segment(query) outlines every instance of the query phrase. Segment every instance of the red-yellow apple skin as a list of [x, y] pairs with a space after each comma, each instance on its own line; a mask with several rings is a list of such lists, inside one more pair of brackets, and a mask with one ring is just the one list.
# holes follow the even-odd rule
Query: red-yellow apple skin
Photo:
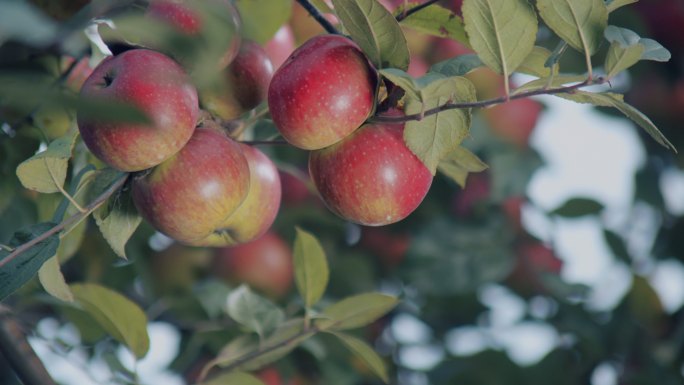
[[264, 48], [272, 63], [275, 69], [279, 68], [291, 54], [295, 50], [296, 46], [295, 38], [292, 29], [288, 24], [284, 24], [276, 33], [272, 39], [267, 42]]
[[263, 48], [253, 41], [243, 40], [240, 50], [234, 60], [224, 71], [224, 84], [220, 85], [215, 89], [211, 89], [201, 92], [201, 101], [203, 106], [213, 114], [227, 120], [235, 119], [244, 113], [256, 107], [267, 98], [269, 84], [274, 73], [274, 69], [269, 57]]
[[80, 132], [84, 142], [93, 154], [112, 167], [124, 171], [140, 171], [157, 165], [175, 154], [188, 142], [194, 131], [199, 115], [197, 92], [184, 70], [172, 59], [160, 53], [149, 50], [135, 49], [104, 60], [87, 79], [81, 89], [81, 97], [87, 99], [127, 103], [141, 110], [151, 120], [150, 124], [105, 122], [79, 114], [77, 119]]
[[181, 242], [190, 244], [206, 237], [221, 225], [240, 205], [246, 197], [250, 186], [249, 168], [239, 144], [220, 133], [210, 129], [198, 128], [188, 143], [179, 153], [153, 169], [149, 174], [134, 179], [132, 191], [134, 202], [142, 216], [158, 230], [168, 236]]
[[274, 232], [268, 232], [261, 237], [251, 242], [236, 246], [217, 249], [214, 259], [213, 270], [217, 276], [232, 282], [244, 283], [275, 298], [279, 298], [285, 295], [291, 289], [293, 278], [292, 253], [288, 244]]
[[319, 149], [332, 145], [356, 130], [373, 113], [377, 84], [377, 74], [357, 45], [347, 38], [337, 35], [322, 35], [311, 39], [297, 49], [275, 73], [269, 87], [268, 102], [271, 115], [276, 126], [285, 139], [294, 146], [309, 150]]
[[260, 237], [266, 233], [273, 223], [279, 210], [281, 199], [281, 184], [277, 168], [265, 154], [256, 148], [244, 144], [240, 144], [248, 164], [250, 173], [250, 184], [247, 196], [238, 209], [224, 221], [212, 235], [197, 243], [197, 245], [218, 247], [234, 245], [251, 241]]
[[389, 224], [402, 220], [417, 208], [427, 193], [434, 177], [425, 166], [407, 147], [403, 139], [404, 125], [389, 125], [369, 124], [363, 126], [351, 135], [335, 145], [310, 153], [309, 162], [309, 171], [319, 193], [329, 209], [343, 218], [356, 223], [369, 226], [377, 226]]

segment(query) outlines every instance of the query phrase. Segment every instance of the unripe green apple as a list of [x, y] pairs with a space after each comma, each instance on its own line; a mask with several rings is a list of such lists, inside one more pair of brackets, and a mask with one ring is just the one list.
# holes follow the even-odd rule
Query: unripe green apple
[[215, 89], [210, 89], [201, 92], [201, 102], [205, 109], [225, 120], [235, 119], [244, 113], [253, 109], [266, 100], [269, 84], [273, 75], [274, 69], [269, 57], [263, 48], [253, 41], [244, 40], [237, 55], [231, 64], [224, 70], [223, 83], [218, 85]]
[[281, 199], [281, 184], [277, 168], [269, 158], [259, 150], [246, 144], [241, 144], [242, 151], [247, 161], [250, 173], [250, 184], [247, 196], [238, 209], [231, 215], [208, 237], [196, 244], [200, 246], [210, 246], [217, 247], [234, 245], [254, 240], [266, 233], [273, 223], [279, 210]]
[[352, 222], [370, 226], [386, 225], [403, 219], [416, 209], [427, 194], [433, 179], [432, 174], [406, 145], [403, 139], [404, 125], [378, 124], [369, 124], [363, 126], [351, 135], [335, 145], [310, 153], [309, 164], [310, 174], [323, 200], [331, 211]]
[[357, 129], [373, 112], [378, 81], [377, 73], [356, 44], [345, 37], [337, 35], [322, 35], [311, 39], [297, 49], [275, 73], [269, 88], [268, 101], [271, 115], [276, 126], [285, 139], [293, 145], [305, 149], [312, 150], [327, 147], [339, 141]]
[[127, 103], [141, 110], [149, 119], [151, 123], [120, 123], [109, 121], [101, 121], [93, 116], [78, 114], [77, 121], [83, 140], [92, 153], [110, 166], [123, 171], [140, 171], [157, 165], [175, 154], [188, 142], [194, 131], [199, 115], [197, 92], [184, 71], [175, 61], [160, 53], [143, 49], [135, 49], [106, 59], [94, 70], [81, 89], [81, 98]]
[[292, 286], [293, 276], [292, 253], [288, 244], [274, 232], [267, 232], [264, 236], [250, 242], [236, 246], [217, 249], [213, 265], [213, 271], [219, 277], [237, 283], [244, 283], [271, 296], [278, 298], [286, 294]]
[[245, 198], [249, 189], [249, 168], [239, 144], [221, 133], [210, 129], [198, 128], [186, 146], [179, 152], [147, 174], [134, 178], [132, 191], [134, 202], [142, 216], [159, 231], [178, 241], [191, 244], [208, 236], [216, 229], [238, 208]]

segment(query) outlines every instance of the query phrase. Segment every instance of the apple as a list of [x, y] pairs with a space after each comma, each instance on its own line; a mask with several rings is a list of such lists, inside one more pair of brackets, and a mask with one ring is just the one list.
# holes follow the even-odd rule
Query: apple
[[375, 227], [362, 227], [361, 238], [359, 242], [360, 246], [377, 256], [384, 266], [390, 269], [397, 267], [405, 258], [411, 243], [410, 236], [404, 232], [391, 232], [385, 228]]
[[222, 224], [240, 205], [246, 197], [249, 189], [250, 181], [248, 164], [239, 144], [213, 129], [198, 128], [188, 143], [181, 151], [147, 173], [136, 177], [133, 181], [132, 191], [134, 202], [141, 215], [158, 230], [168, 236], [181, 242], [191, 244], [208, 236]]
[[82, 98], [123, 103], [127, 103], [137, 108], [148, 116], [150, 123], [120, 123], [100, 120], [96, 117], [78, 113], [77, 118], [78, 126], [83, 140], [92, 153], [110, 166], [123, 171], [140, 171], [157, 165], [175, 154], [188, 142], [194, 131], [199, 115], [197, 92], [184, 70], [174, 61], [161, 53], [144, 49], [135, 49], [103, 60], [84, 83], [80, 93]]
[[268, 87], [274, 72], [273, 66], [265, 50], [255, 42], [244, 39], [235, 60], [224, 70], [224, 83], [219, 85], [215, 88], [200, 92], [202, 105], [213, 114], [225, 120], [231, 120], [256, 107], [267, 98]]
[[296, 44], [294, 34], [291, 27], [287, 24], [284, 24], [276, 33], [272, 39], [267, 42], [264, 48], [272, 63], [274, 68], [279, 68], [296, 48]]
[[407, 73], [412, 76], [417, 78], [422, 76], [426, 74], [429, 70], [429, 66], [426, 61], [422, 57], [413, 55], [412, 54], [409, 67]]
[[259, 238], [271, 227], [279, 210], [281, 199], [281, 184], [277, 168], [265, 154], [256, 148], [244, 144], [240, 144], [248, 164], [250, 175], [250, 183], [247, 196], [238, 209], [223, 222], [211, 235], [197, 243], [197, 245], [218, 247], [238, 244], [248, 242]]
[[73, 65], [63, 84], [76, 92], [79, 92], [85, 81], [92, 73], [94, 69], [90, 67], [90, 56], [86, 55], [78, 60], [74, 65], [76, 59], [70, 56], [64, 56], [62, 59], [62, 67], [64, 72]]
[[268, 232], [261, 237], [248, 243], [231, 247], [217, 248], [213, 263], [213, 271], [219, 277], [234, 283], [244, 283], [273, 297], [279, 298], [285, 295], [291, 288], [293, 279], [292, 251], [287, 243], [274, 232]]
[[390, 224], [403, 219], [416, 209], [428, 192], [433, 179], [432, 174], [418, 158], [412, 153], [403, 140], [404, 124], [369, 124], [363, 126], [351, 135], [340, 142], [324, 149], [311, 152], [309, 159], [309, 171], [320, 195], [330, 210], [345, 219], [362, 225], [375, 226]]
[[482, 113], [485, 120], [491, 128], [494, 134], [502, 139], [515, 145], [520, 148], [527, 148], [529, 139], [537, 123], [539, 117], [543, 108], [539, 102], [528, 98], [514, 100], [489, 108], [483, 110]]
[[305, 171], [283, 171], [279, 171], [282, 188], [282, 202], [287, 206], [295, 206], [303, 204], [309, 201], [312, 196], [311, 192], [306, 182], [309, 178]]
[[453, 213], [460, 217], [469, 216], [478, 211], [490, 198], [491, 183], [490, 176], [486, 173], [475, 173], [468, 175], [466, 186], [454, 196], [452, 203], [452, 209]]
[[516, 262], [513, 270], [508, 279], [512, 287], [522, 294], [528, 295], [532, 295], [540, 293], [547, 293], [547, 289], [542, 279], [542, 274], [560, 275], [563, 265], [563, 261], [556, 256], [552, 249], [537, 241], [527, 240], [516, 247]]
[[297, 49], [275, 73], [269, 88], [268, 99], [271, 115], [276, 126], [285, 139], [294, 146], [309, 150], [319, 149], [332, 145], [356, 130], [373, 112], [378, 81], [378, 75], [356, 44], [345, 37], [337, 35], [322, 35], [311, 39]]
[[284, 380], [283, 377], [277, 369], [273, 367], [268, 367], [260, 371], [255, 375], [266, 385], [301, 385], [306, 384], [298, 374], [292, 377], [287, 381]]

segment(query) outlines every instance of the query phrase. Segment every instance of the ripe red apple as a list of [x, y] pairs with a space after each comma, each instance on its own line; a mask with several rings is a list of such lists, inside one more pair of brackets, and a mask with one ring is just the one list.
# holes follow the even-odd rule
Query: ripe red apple
[[182, 150], [147, 174], [134, 179], [132, 191], [135, 204], [142, 216], [158, 230], [170, 237], [185, 243], [191, 243], [205, 238], [221, 225], [240, 205], [247, 195], [250, 183], [248, 164], [238, 143], [212, 129], [198, 128], [188, 143]]
[[391, 269], [397, 267], [405, 258], [411, 243], [410, 237], [407, 233], [401, 232], [391, 232], [385, 228], [375, 227], [363, 227], [361, 238], [359, 244], [364, 248], [377, 256], [385, 267]]
[[407, 71], [408, 74], [414, 77], [420, 77], [426, 74], [429, 70], [429, 66], [426, 61], [422, 57], [413, 55], [412, 54], [409, 67]]
[[501, 138], [521, 148], [527, 148], [530, 136], [536, 125], [542, 110], [542, 106], [539, 102], [526, 98], [514, 100], [483, 110], [483, 116], [495, 134]]
[[281, 184], [277, 168], [265, 154], [256, 148], [244, 144], [240, 144], [243, 153], [249, 166], [250, 176], [249, 190], [245, 199], [236, 211], [231, 215], [208, 237], [196, 244], [199, 245], [216, 247], [234, 245], [251, 241], [261, 237], [271, 227], [279, 210], [281, 198]]
[[408, 148], [403, 139], [404, 126], [399, 124], [391, 125], [369, 124], [363, 126], [351, 135], [335, 145], [310, 153], [309, 164], [310, 174], [323, 200], [331, 211], [352, 222], [370, 226], [386, 225], [403, 219], [416, 209], [427, 193], [433, 180], [432, 174], [425, 166]]
[[268, 102], [274, 123], [285, 139], [295, 146], [310, 150], [324, 148], [337, 142], [358, 128], [370, 115], [373, 111], [378, 80], [377, 74], [357, 45], [345, 37], [337, 35], [323, 35], [313, 38], [297, 49], [275, 73], [269, 87]]
[[89, 149], [100, 159], [114, 168], [124, 171], [139, 171], [159, 164], [176, 153], [188, 142], [195, 128], [199, 115], [197, 92], [184, 71], [175, 61], [160, 53], [149, 50], [136, 49], [105, 59], [88, 78], [81, 89], [81, 98], [127, 103], [139, 109], [152, 121], [148, 124], [117, 123], [109, 121], [99, 121], [96, 117], [79, 114], [77, 119], [82, 138]]
[[240, 50], [231, 64], [225, 69], [223, 78], [225, 82], [212, 89], [201, 92], [201, 102], [206, 109], [215, 115], [227, 120], [235, 119], [244, 113], [256, 107], [267, 98], [268, 89], [274, 70], [273, 66], [267, 54], [263, 48], [253, 41], [243, 40]]
[[267, 42], [264, 48], [270, 59], [275, 69], [279, 68], [291, 54], [296, 47], [295, 38], [292, 29], [288, 24], [284, 24], [276, 33], [272, 39]]
[[271, 296], [278, 298], [286, 294], [291, 289], [293, 278], [292, 253], [289, 245], [273, 232], [267, 232], [265, 235], [251, 242], [236, 246], [217, 249], [214, 259], [213, 270], [217, 276], [232, 282], [245, 283], [255, 289], [262, 291]]
[[69, 88], [77, 92], [81, 89], [85, 81], [92, 73], [94, 69], [90, 67], [90, 56], [86, 55], [80, 59], [74, 65], [75, 58], [68, 56], [63, 56], [61, 65], [64, 72], [73, 65], [64, 82]]

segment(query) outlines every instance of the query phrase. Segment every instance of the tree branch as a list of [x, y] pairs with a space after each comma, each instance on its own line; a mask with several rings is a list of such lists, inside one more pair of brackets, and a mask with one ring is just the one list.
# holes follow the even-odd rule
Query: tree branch
[[422, 10], [433, 4], [437, 3], [439, 0], [429, 0], [419, 5], [409, 9], [407, 9], [396, 16], [397, 23], [398, 22], [400, 22], [405, 19], [409, 16]]
[[504, 103], [508, 101], [540, 95], [551, 95], [565, 93], [571, 93], [585, 86], [605, 84], [606, 79], [602, 78], [593, 79], [589, 78], [583, 82], [574, 85], [549, 89], [545, 88], [497, 98], [482, 101], [458, 103], [448, 103], [425, 111], [421, 113], [402, 116], [388, 116], [376, 115], [368, 120], [369, 123], [377, 123], [398, 124], [415, 120], [421, 120], [425, 117], [449, 110], [454, 109], [480, 108]]
[[0, 305], [0, 351], [24, 385], [56, 385], [56, 383], [51, 377], [42, 363], [28, 342], [19, 325], [12, 315], [10, 309]]
[[63, 230], [72, 224], [80, 220], [84, 217], [91, 214], [95, 210], [120, 188], [122, 187], [130, 175], [128, 173], [117, 180], [91, 203], [84, 207], [85, 212], [79, 212], [68, 218], [44, 233], [33, 239], [17, 247], [6, 257], [0, 261], [0, 268], [1, 268], [8, 263], [32, 247], [53, 235]]
[[339, 30], [329, 22], [311, 2], [307, 0], [296, 0], [328, 33], [335, 34], [340, 34]]

